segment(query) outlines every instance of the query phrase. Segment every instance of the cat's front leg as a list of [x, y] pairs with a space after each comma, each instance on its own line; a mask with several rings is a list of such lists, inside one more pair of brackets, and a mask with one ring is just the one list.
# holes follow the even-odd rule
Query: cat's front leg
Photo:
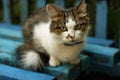
[[50, 56], [50, 58], [49, 63], [51, 67], [55, 67], [59, 65], [60, 65], [60, 61], [55, 57], [54, 56]]
[[79, 64], [80, 63], [80, 59], [78, 58], [76, 58], [72, 60], [68, 63], [73, 64]]

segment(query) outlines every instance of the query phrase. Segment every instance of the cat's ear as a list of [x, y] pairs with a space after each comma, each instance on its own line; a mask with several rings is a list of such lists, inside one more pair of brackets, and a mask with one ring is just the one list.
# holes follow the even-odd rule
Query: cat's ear
[[49, 17], [53, 19], [58, 16], [58, 12], [59, 13], [57, 8], [53, 5], [51, 4], [47, 4], [46, 9], [49, 16]]
[[80, 0], [82, 1], [78, 4], [77, 9], [78, 10], [85, 12], [86, 12], [86, 8], [87, 4], [86, 4], [85, 0]]

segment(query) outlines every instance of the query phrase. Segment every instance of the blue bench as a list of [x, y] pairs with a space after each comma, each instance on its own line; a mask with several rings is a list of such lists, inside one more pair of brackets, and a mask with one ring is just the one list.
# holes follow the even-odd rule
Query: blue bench
[[[80, 72], [89, 70], [90, 69], [93, 71], [95, 70], [92, 69], [97, 69], [96, 71], [100, 69], [99, 68], [97, 65], [97, 68], [93, 68], [94, 66], [92, 65], [91, 64], [104, 66], [111, 67], [111, 68], [116, 65], [117, 65], [117, 64], [120, 60], [118, 59], [119, 49], [115, 48], [112, 48], [108, 46], [106, 46], [90, 43], [89, 39], [92, 39], [89, 37], [87, 42], [88, 42], [85, 46], [85, 47], [81, 55], [80, 54], [81, 63], [80, 65], [76, 65], [64, 64], [58, 67], [54, 68], [47, 66], [44, 71], [44, 74], [44, 75], [47, 74], [50, 76], [54, 76], [54, 78], [65, 79], [70, 79], [68, 80], [72, 79], [70, 80], [77, 78], [80, 74]], [[5, 25], [5, 24], [0, 27], [0, 43], [1, 41], [0, 48], [0, 63], [1, 63], [13, 66], [17, 66], [17, 64], [19, 64], [17, 61], [15, 54], [15, 48], [21, 44], [22, 44], [22, 36], [20, 26], [18, 29], [16, 25], [16, 27], [16, 29], [11, 29], [10, 27], [10, 29], [6, 26], [15, 26], [15, 25]], [[13, 69], [14, 72], [13, 73], [17, 75], [18, 74], [20, 73], [14, 71], [14, 70], [15, 68], [9, 66], [11, 70]], [[22, 72], [26, 73], [26, 70], [22, 71]], [[34, 72], [32, 73], [31, 71], [30, 75], [34, 74]], [[4, 75], [5, 76], [9, 77], [8, 74]], [[8, 67], [7, 65], [2, 65], [7, 67]], [[21, 71], [21, 69], [17, 70], [20, 71]], [[43, 74], [43, 73], [39, 73], [39, 74]], [[3, 67], [0, 66], [2, 69]], [[90, 68], [91, 66], [93, 67], [91, 68]], [[7, 68], [5, 69], [6, 71], [7, 69]], [[110, 72], [109, 69], [108, 72]], [[3, 71], [4, 72], [4, 68]], [[27, 72], [29, 72], [28, 70]], [[116, 60], [117, 59], [119, 60]]]
[[[0, 79], [7, 80], [38, 80], [52, 80], [56, 79], [61, 80], [73, 80], [80, 76], [80, 73], [84, 71], [90, 71], [101, 72], [109, 74], [120, 75], [120, 53], [120, 49], [116, 48], [113, 48], [115, 42], [112, 40], [107, 40], [105, 39], [106, 35], [106, 21], [101, 25], [100, 16], [102, 14], [105, 18], [104, 20], [108, 20], [107, 19], [106, 12], [107, 13], [106, 9], [107, 7], [102, 11], [104, 12], [100, 13], [99, 13], [102, 7], [102, 6], [106, 6], [106, 2], [107, 1], [103, 0], [103, 2], [97, 5], [97, 22], [96, 27], [97, 25], [96, 32], [96, 37], [88, 37], [87, 39], [87, 43], [81, 55], [80, 54], [81, 63], [77, 65], [64, 64], [58, 67], [54, 68], [53, 68], [48, 65], [43, 72], [34, 72], [26, 70], [20, 69], [16, 66], [20, 63], [17, 62], [17, 59], [15, 53], [15, 48], [21, 44], [22, 44], [23, 41], [21, 31], [22, 30], [20, 25], [15, 25], [11, 24], [10, 15], [9, 3], [11, 3], [7, 0], [3, 0], [4, 12], [4, 19], [5, 23], [0, 23]], [[28, 10], [27, 5], [28, 5], [27, 0], [21, 0], [20, 2], [22, 8], [21, 9], [21, 23], [23, 23], [26, 18], [28, 13], [27, 8]], [[37, 0], [37, 2], [36, 4], [38, 8], [43, 6], [46, 4], [45, 0]], [[56, 4], [62, 6], [64, 6], [64, 0], [56, 0], [55, 3]], [[103, 34], [100, 34], [103, 27], [104, 29]], [[76, 2], [77, 4], [79, 0], [76, 0]], [[106, 13], [104, 14], [106, 15], [103, 15], [102, 13]], [[27, 6], [24, 6], [25, 5]]]
[[35, 72], [33, 72], [25, 70], [12, 67], [6, 65], [0, 64], [0, 80], [54, 80], [55, 78], [55, 77], [50, 75], [44, 74], [42, 72], [42, 74]]

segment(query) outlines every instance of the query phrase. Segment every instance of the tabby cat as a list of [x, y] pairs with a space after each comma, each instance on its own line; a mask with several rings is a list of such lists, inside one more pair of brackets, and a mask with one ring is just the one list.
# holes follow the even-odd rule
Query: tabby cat
[[86, 5], [85, 0], [81, 0], [80, 4], [76, 7], [75, 7], [68, 9], [62, 9], [52, 4], [47, 4], [46, 7], [44, 7], [36, 11], [25, 23], [23, 27], [23, 32], [24, 44], [23, 44], [17, 48], [17, 52], [19, 60], [20, 66], [25, 69], [36, 70], [40, 69], [45, 66], [46, 62], [48, 62], [51, 67], [55, 67], [63, 63], [77, 64], [80, 62], [79, 55], [82, 50], [84, 45], [86, 41], [86, 37], [88, 33], [89, 29], [89, 19], [86, 12]]

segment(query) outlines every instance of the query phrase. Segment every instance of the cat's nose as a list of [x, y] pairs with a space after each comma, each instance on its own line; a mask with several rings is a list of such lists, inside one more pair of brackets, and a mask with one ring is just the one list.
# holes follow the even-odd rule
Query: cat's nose
[[68, 34], [69, 35], [65, 38], [69, 39], [74, 40], [75, 36], [76, 35], [72, 35]]

